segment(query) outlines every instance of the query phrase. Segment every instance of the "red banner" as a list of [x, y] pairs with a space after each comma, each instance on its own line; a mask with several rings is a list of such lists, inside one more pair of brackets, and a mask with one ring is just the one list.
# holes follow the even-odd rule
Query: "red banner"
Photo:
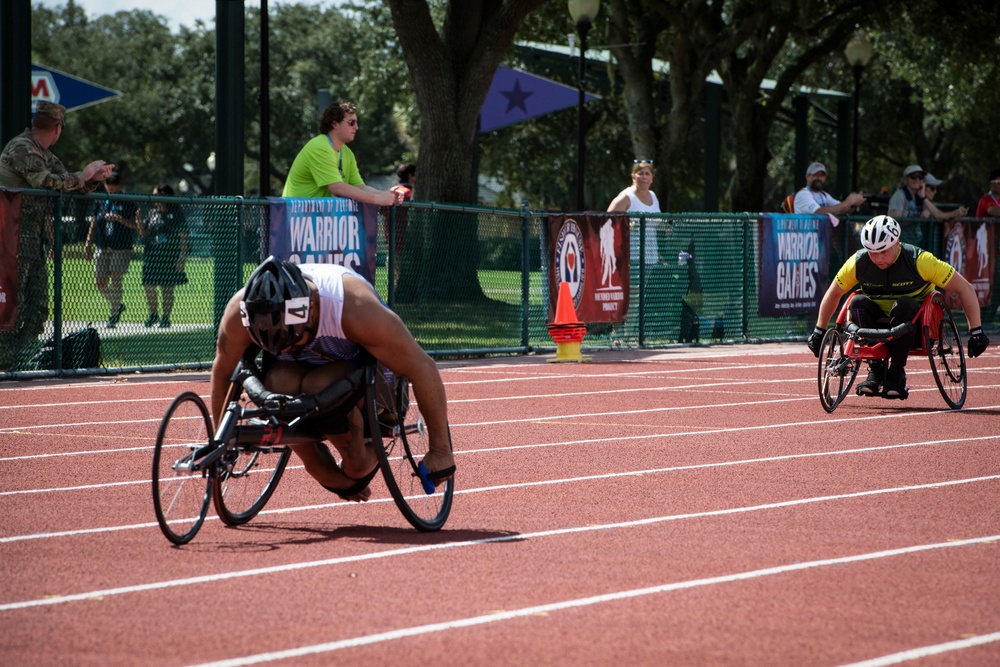
[[[946, 222], [944, 230], [945, 261], [949, 263], [971, 283], [975, 291], [981, 308], [990, 306], [992, 295], [992, 278], [994, 274], [996, 259], [990, 249], [995, 247], [996, 226], [988, 222]], [[948, 303], [953, 310], [961, 308], [960, 300], [954, 295], [948, 294]]]
[[13, 331], [16, 322], [18, 303], [18, 264], [19, 238], [21, 222], [21, 193], [8, 191], [0, 189], [0, 331]]
[[623, 322], [626, 318], [629, 301], [629, 219], [626, 215], [592, 214], [550, 216], [549, 221], [550, 296], [549, 321], [554, 318], [559, 282], [569, 283], [578, 319], [583, 322]]

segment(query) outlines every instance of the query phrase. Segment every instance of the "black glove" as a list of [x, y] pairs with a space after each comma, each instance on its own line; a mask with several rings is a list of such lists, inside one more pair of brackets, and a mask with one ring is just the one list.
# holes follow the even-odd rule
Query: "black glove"
[[825, 334], [826, 330], [815, 326], [813, 331], [807, 339], [807, 347], [813, 352], [814, 356], [819, 357], [822, 341]]
[[967, 347], [969, 357], [974, 358], [982, 354], [987, 348], [989, 344], [989, 340], [980, 326], [970, 330], [970, 334]]

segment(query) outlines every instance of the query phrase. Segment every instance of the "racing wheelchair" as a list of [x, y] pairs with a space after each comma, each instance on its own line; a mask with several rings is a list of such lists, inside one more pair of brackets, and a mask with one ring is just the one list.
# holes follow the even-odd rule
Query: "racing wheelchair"
[[275, 491], [291, 455], [291, 445], [317, 442], [322, 438], [303, 426], [304, 419], [321, 414], [325, 417], [346, 414], [364, 396], [365, 441], [374, 447], [382, 476], [398, 509], [415, 529], [426, 532], [440, 530], [449, 516], [454, 489], [454, 478], [436, 487], [421, 459], [430, 450], [426, 425], [407, 378], [394, 376], [372, 357], [318, 394], [290, 396], [271, 392], [264, 387], [255, 349], [243, 356], [232, 376], [224, 412], [213, 434], [209, 411], [203, 399], [194, 392], [184, 392], [175, 398], [164, 414], [157, 433], [152, 470], [152, 492], [157, 523], [167, 539], [178, 546], [192, 541], [206, 519], [210, 501], [224, 524], [234, 526], [245, 524], [261, 511]]
[[959, 409], [964, 405], [967, 391], [967, 374], [966, 361], [957, 326], [943, 294], [936, 290], [927, 295], [913, 319], [890, 329], [876, 329], [862, 328], [848, 320], [850, 302], [856, 291], [847, 295], [839, 312], [835, 325], [827, 329], [823, 337], [819, 354], [818, 373], [819, 397], [823, 408], [831, 414], [847, 395], [853, 384], [862, 364], [889, 358], [888, 342], [911, 331], [915, 333], [911, 355], [927, 354], [933, 376], [941, 395], [950, 408]]

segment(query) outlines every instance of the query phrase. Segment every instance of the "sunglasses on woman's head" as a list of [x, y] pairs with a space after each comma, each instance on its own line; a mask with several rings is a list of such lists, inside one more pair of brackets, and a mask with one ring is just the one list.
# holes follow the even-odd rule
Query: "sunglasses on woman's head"
[[652, 166], [653, 165], [653, 161], [649, 159], [635, 159], [633, 164], [647, 164]]

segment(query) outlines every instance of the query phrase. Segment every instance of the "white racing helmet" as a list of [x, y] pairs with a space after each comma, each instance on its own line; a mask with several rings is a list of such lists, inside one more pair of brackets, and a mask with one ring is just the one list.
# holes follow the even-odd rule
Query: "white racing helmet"
[[881, 252], [891, 247], [898, 242], [901, 232], [899, 223], [892, 217], [885, 215], [880, 215], [872, 218], [864, 224], [860, 234], [860, 240], [863, 247], [867, 250], [873, 252]]

